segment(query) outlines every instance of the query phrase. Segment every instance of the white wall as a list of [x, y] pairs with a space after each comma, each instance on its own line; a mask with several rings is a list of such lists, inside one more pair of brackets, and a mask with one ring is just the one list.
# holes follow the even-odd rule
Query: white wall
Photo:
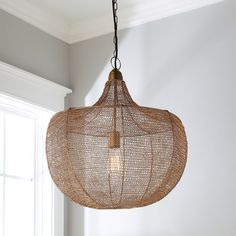
[[[87, 209], [83, 210], [74, 204], [69, 203], [68, 221], [70, 222], [67, 236], [190, 236], [236, 236], [236, 187], [235, 183], [236, 175], [236, 88], [236, 6], [235, 0], [230, 0], [218, 4], [137, 27], [120, 33], [120, 57], [123, 63], [122, 72], [131, 94], [139, 104], [167, 109], [177, 114], [182, 120], [186, 128], [189, 145], [189, 152], [186, 170], [179, 184], [165, 199], [153, 205], [141, 209], [129, 210], [116, 210], [102, 211]], [[112, 34], [76, 44], [71, 46], [71, 82], [74, 93], [71, 99], [71, 105], [93, 104], [101, 93], [110, 69], [108, 62], [112, 49]]]

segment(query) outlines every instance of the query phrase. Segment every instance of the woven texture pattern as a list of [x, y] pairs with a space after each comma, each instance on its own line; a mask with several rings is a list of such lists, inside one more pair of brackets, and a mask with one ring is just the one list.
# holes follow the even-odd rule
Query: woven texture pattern
[[[124, 81], [120, 80], [111, 80], [106, 83], [103, 94], [94, 106], [82, 108], [72, 108], [56, 114], [51, 120], [48, 129], [46, 147], [48, 163], [51, 175], [58, 188], [69, 198], [75, 202], [87, 207], [105, 209], [142, 207], [158, 201], [164, 197], [173, 189], [180, 179], [185, 168], [187, 152], [187, 144], [185, 132], [181, 121], [174, 115], [167, 111], [138, 106], [132, 99], [129, 94]], [[114, 116], [114, 99], [116, 99], [116, 132], [110, 135], [112, 129]], [[119, 148], [110, 148], [109, 142], [119, 144]], [[114, 89], [116, 88], [117, 96]]]

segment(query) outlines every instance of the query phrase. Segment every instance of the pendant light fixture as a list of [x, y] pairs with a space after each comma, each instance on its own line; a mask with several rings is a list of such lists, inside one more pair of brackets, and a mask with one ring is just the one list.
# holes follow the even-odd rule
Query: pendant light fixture
[[176, 186], [182, 175], [185, 167], [187, 155], [187, 142], [184, 128], [180, 120], [173, 114], [166, 110], [143, 107], [138, 105], [132, 100], [120, 71], [121, 64], [118, 58], [117, 15], [117, 0], [112, 0], [114, 27], [114, 38], [115, 50], [111, 62], [113, 69], [110, 73], [102, 95], [93, 106], [80, 108], [70, 108], [54, 115], [49, 124], [47, 134], [46, 149], [48, 164], [52, 178], [60, 190], [73, 201], [87, 207], [102, 209], [113, 209], [142, 207], [156, 202], [163, 198]]

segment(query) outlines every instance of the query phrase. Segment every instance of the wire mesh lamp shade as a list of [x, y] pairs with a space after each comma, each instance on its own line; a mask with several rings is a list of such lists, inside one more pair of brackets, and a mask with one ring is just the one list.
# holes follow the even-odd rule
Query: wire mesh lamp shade
[[60, 190], [71, 200], [84, 206], [100, 209], [112, 209], [142, 207], [156, 202], [163, 198], [176, 186], [182, 175], [185, 167], [187, 154], [187, 142], [184, 128], [180, 120], [173, 114], [165, 110], [142, 107], [137, 105], [130, 96], [125, 83], [119, 70], [114, 69], [110, 74], [101, 98], [93, 106], [82, 108], [72, 108], [56, 114], [51, 120], [48, 129], [46, 147], [48, 164], [52, 178]]

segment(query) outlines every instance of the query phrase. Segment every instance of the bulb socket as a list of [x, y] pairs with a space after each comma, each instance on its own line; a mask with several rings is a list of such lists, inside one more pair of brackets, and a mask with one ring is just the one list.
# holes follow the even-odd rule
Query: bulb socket
[[116, 131], [113, 131], [109, 132], [109, 148], [120, 148], [120, 132]]

